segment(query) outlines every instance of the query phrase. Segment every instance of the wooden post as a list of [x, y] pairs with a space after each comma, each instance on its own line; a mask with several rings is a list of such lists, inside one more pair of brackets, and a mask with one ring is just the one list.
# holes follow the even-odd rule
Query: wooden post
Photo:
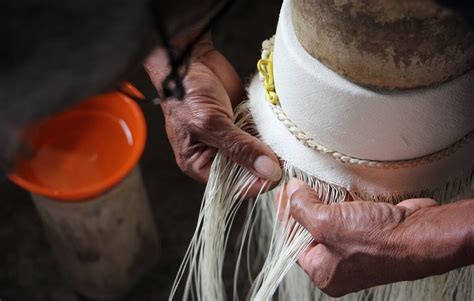
[[98, 300], [115, 300], [124, 296], [144, 273], [156, 262], [158, 253], [158, 243], [156, 231], [147, 196], [142, 181], [139, 169], [137, 166], [125, 179], [103, 195], [93, 199], [81, 202], [62, 202], [49, 199], [38, 195], [32, 194], [34, 202], [42, 219], [47, 236], [64, 276], [79, 293], [87, 297]]

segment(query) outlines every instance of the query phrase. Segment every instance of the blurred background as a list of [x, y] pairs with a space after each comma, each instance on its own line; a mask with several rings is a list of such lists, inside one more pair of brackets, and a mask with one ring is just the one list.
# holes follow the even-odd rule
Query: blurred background
[[[141, 162], [141, 168], [156, 222], [161, 246], [158, 263], [140, 282], [125, 300], [167, 300], [168, 294], [181, 261], [194, 230], [204, 188], [204, 185], [196, 182], [184, 175], [177, 167], [165, 133], [161, 107], [143, 103], [142, 108], [147, 121], [148, 131], [148, 140]], [[29, 194], [14, 185], [3, 176], [0, 181], [0, 301], [78, 301], [82, 299], [73, 292], [62, 279], [43, 231], [41, 222], [31, 201]], [[215, 45], [231, 62], [245, 82], [255, 71], [256, 63], [260, 56], [261, 42], [274, 34], [281, 0], [239, 0], [213, 31]], [[156, 93], [143, 69], [139, 68], [128, 77], [147, 97], [154, 97]], [[231, 262], [225, 272], [231, 275], [233, 268]], [[199, 1], [194, 1], [192, 5], [199, 7]]]

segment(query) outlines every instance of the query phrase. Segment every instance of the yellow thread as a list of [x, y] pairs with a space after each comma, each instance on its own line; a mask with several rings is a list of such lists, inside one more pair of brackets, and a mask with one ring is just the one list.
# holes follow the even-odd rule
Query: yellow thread
[[279, 100], [275, 90], [274, 78], [273, 69], [273, 52], [270, 52], [268, 59], [260, 59], [257, 64], [257, 68], [262, 76], [263, 78], [263, 82], [265, 91], [265, 95], [267, 99], [271, 104], [275, 105], [279, 105]]

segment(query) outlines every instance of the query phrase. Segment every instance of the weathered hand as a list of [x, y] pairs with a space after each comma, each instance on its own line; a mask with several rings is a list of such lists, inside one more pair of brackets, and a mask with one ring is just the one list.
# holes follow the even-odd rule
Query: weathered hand
[[[249, 169], [256, 175], [261, 178], [260, 184], [264, 183], [264, 178], [274, 182], [279, 180], [282, 174], [277, 158], [269, 148], [257, 139], [233, 125], [233, 109], [243, 98], [244, 92], [240, 79], [231, 65], [213, 46], [209, 35], [196, 46], [191, 59], [188, 73], [184, 80], [186, 95], [183, 101], [171, 99], [162, 102], [162, 107], [166, 121], [166, 130], [178, 165], [185, 173], [200, 181], [207, 181], [212, 160], [218, 149], [224, 151], [232, 160]], [[168, 72], [168, 65], [162, 49], [157, 49], [148, 59], [145, 66], [157, 89], [160, 89], [161, 82]]]
[[380, 203], [353, 201], [330, 205], [325, 205], [320, 202], [315, 191], [303, 182], [293, 179], [287, 186], [287, 194], [290, 199], [290, 214], [313, 235], [315, 242], [299, 259], [299, 264], [312, 279], [316, 286], [331, 296], [340, 296], [374, 286], [405, 280], [413, 280], [436, 274], [440, 274], [473, 262], [472, 253], [473, 248], [471, 215], [474, 207], [471, 200], [439, 207], [433, 199], [410, 199], [395, 205]]

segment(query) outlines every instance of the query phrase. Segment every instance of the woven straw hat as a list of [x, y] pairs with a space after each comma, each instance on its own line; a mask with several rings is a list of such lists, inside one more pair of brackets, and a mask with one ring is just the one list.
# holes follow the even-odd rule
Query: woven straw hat
[[262, 138], [288, 165], [318, 180], [329, 190], [344, 190], [357, 198], [397, 202], [405, 197], [428, 196], [444, 201], [471, 190], [474, 164], [474, 106], [473, 35], [460, 17], [436, 5], [431, 1], [387, 1], [383, 0], [319, 1], [286, 0], [283, 4], [275, 38], [265, 42], [259, 67], [261, 78], [255, 77], [249, 88], [250, 108], [258, 131]]

